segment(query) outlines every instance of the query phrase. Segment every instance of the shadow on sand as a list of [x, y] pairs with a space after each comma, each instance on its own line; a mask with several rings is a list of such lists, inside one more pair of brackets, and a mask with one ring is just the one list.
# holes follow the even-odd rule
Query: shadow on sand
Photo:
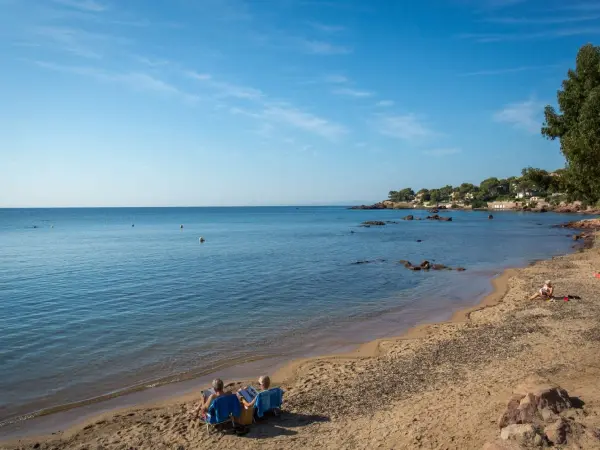
[[311, 415], [301, 414], [283, 411], [279, 417], [270, 416], [263, 420], [259, 420], [250, 427], [250, 431], [242, 437], [253, 439], [266, 439], [281, 436], [290, 436], [298, 434], [293, 428], [303, 427], [314, 423], [329, 422], [330, 418], [326, 416], [318, 415]]

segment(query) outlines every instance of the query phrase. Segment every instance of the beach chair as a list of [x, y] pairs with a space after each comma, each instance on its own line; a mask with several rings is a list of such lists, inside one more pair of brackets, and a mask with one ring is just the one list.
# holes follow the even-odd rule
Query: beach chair
[[204, 421], [206, 425], [207, 433], [210, 434], [211, 429], [217, 429], [218, 426], [225, 424], [231, 421], [232, 426], [235, 427], [234, 418], [240, 417], [241, 413], [241, 406], [238, 398], [235, 394], [231, 394], [218, 397], [212, 401], [209, 407], [208, 412]]
[[272, 412], [277, 415], [280, 413], [283, 400], [283, 395], [284, 391], [280, 388], [273, 388], [268, 390], [260, 392], [257, 396], [257, 399], [254, 408], [255, 414], [255, 418], [261, 418], [266, 414], [264, 413]]

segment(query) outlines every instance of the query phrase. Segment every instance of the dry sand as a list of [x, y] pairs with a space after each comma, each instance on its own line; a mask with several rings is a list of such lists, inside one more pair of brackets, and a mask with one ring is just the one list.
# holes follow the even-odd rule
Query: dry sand
[[[585, 251], [540, 262], [524, 269], [509, 271], [496, 281], [496, 291], [478, 307], [456, 315], [453, 321], [419, 327], [399, 338], [385, 339], [366, 344], [352, 354], [297, 361], [275, 375], [275, 381], [286, 389], [284, 415], [253, 426], [246, 436], [223, 434], [207, 435], [203, 427], [189, 420], [188, 413], [199, 397], [173, 400], [166, 404], [147, 406], [107, 414], [79, 427], [49, 437], [3, 444], [0, 448], [79, 449], [239, 449], [243, 448], [272, 449], [375, 449], [481, 449], [485, 442], [497, 439], [499, 434], [497, 422], [515, 386], [530, 375], [540, 375], [561, 386], [585, 403], [582, 409], [571, 412], [582, 423], [590, 427], [600, 427], [600, 280], [593, 276], [600, 268], [600, 247], [595, 245]], [[526, 300], [546, 279], [553, 280], [558, 301]], [[567, 448], [600, 448], [600, 441], [589, 438]], [[575, 295], [582, 298], [565, 302], [563, 295]]]

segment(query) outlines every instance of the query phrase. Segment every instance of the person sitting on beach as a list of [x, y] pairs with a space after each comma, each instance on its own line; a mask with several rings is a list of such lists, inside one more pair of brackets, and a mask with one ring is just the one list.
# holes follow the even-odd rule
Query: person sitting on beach
[[548, 299], [554, 298], [553, 297], [553, 288], [552, 284], [550, 280], [546, 280], [542, 288], [538, 291], [531, 297], [530, 296], [530, 300], [533, 300], [537, 298]]
[[[270, 377], [266, 375], [261, 375], [258, 380], [259, 388], [259, 392], [265, 391], [269, 389], [270, 387]], [[242, 399], [243, 404], [248, 408], [254, 406], [258, 397], [257, 395], [253, 400], [249, 403]], [[247, 388], [246, 386], [245, 389]]]
[[224, 395], [224, 382], [219, 378], [213, 379], [212, 386], [214, 392], [207, 397], [203, 397], [203, 399], [197, 407], [191, 413], [193, 419], [197, 419], [201, 413], [204, 419], [213, 400], [219, 397]]

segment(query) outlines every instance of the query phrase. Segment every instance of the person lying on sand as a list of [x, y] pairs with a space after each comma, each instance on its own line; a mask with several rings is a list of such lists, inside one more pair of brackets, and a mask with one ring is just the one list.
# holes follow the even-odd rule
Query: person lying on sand
[[212, 386], [214, 392], [207, 397], [203, 397], [203, 399], [198, 406], [198, 407], [191, 411], [192, 419], [197, 419], [200, 414], [202, 414], [202, 417], [205, 418], [211, 403], [214, 399], [224, 395], [224, 382], [219, 378], [213, 379]]
[[553, 297], [553, 288], [552, 284], [550, 280], [546, 280], [542, 288], [538, 291], [531, 297], [530, 296], [530, 300], [533, 300], [537, 298], [548, 299], [552, 299]]
[[[259, 391], [264, 391], [269, 389], [270, 385], [270, 380], [269, 376], [265, 375], [263, 375], [259, 377], [258, 381], [259, 387]], [[258, 397], [257, 395], [250, 403], [246, 402], [243, 398], [241, 399], [244, 405], [248, 408], [254, 406]], [[240, 390], [238, 392], [242, 390], [240, 388]], [[243, 388], [246, 389], [247, 387]]]

